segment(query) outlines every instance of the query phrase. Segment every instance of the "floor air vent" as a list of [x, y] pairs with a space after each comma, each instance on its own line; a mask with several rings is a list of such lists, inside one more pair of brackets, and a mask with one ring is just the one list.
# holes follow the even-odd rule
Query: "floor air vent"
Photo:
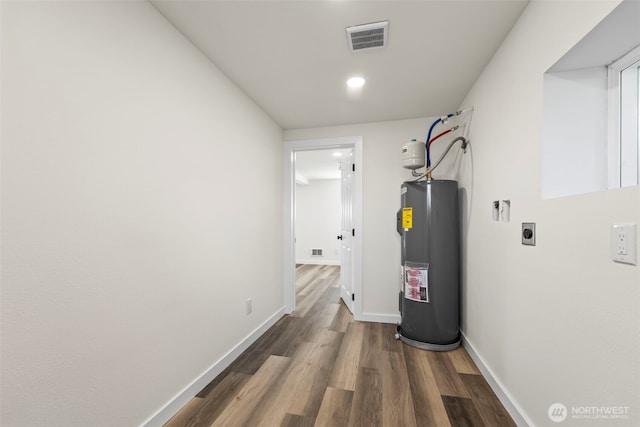
[[346, 28], [349, 47], [351, 50], [355, 52], [369, 49], [386, 47], [388, 38], [388, 21], [359, 25]]
[[312, 256], [322, 256], [323, 254], [323, 249], [312, 249]]

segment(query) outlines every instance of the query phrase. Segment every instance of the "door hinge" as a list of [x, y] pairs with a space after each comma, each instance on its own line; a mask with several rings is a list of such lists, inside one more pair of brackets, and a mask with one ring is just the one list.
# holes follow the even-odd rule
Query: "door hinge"
[[352, 236], [355, 237], [355, 229], [352, 229]]
[[355, 301], [355, 295], [356, 294], [352, 293], [352, 301]]

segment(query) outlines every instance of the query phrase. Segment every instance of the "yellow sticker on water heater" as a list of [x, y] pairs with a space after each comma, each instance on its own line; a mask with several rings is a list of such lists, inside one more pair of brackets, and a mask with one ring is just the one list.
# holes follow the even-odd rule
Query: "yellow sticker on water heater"
[[413, 224], [412, 217], [412, 211], [413, 211], [411, 207], [407, 207], [402, 209], [402, 226], [404, 229], [408, 229], [412, 228], [412, 222]]

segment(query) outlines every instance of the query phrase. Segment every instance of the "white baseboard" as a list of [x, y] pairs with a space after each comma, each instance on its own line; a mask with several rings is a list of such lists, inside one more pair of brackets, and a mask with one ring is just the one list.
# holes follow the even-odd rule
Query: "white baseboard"
[[298, 259], [296, 260], [296, 264], [301, 264], [322, 265], [341, 265], [340, 260], [327, 260], [319, 258], [316, 258], [312, 259]]
[[475, 349], [464, 333], [461, 333], [463, 346], [471, 357], [479, 369], [491, 388], [512, 418], [518, 427], [526, 427], [534, 425], [532, 421], [527, 417], [522, 409], [516, 402], [500, 381], [494, 375], [491, 369], [487, 366], [482, 358]]
[[199, 392], [227, 367], [244, 351], [252, 344], [280, 319], [284, 316], [285, 308], [282, 307], [252, 332], [247, 336], [184, 389], [141, 425], [145, 427], [151, 427], [162, 426], [193, 398]]
[[366, 313], [362, 313], [362, 317], [356, 320], [370, 322], [387, 323], [392, 324], [396, 324], [400, 323], [401, 318], [399, 314], [396, 315], [390, 314]]

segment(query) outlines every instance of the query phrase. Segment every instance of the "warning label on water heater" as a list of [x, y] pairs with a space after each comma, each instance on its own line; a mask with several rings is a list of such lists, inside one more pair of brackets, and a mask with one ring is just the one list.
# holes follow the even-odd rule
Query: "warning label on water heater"
[[407, 299], [419, 302], [429, 302], [428, 279], [428, 264], [412, 263], [407, 262], [405, 265], [404, 274], [405, 284], [404, 297]]
[[407, 207], [402, 209], [402, 227], [406, 230], [411, 229], [413, 224], [412, 219], [412, 209], [411, 207]]

